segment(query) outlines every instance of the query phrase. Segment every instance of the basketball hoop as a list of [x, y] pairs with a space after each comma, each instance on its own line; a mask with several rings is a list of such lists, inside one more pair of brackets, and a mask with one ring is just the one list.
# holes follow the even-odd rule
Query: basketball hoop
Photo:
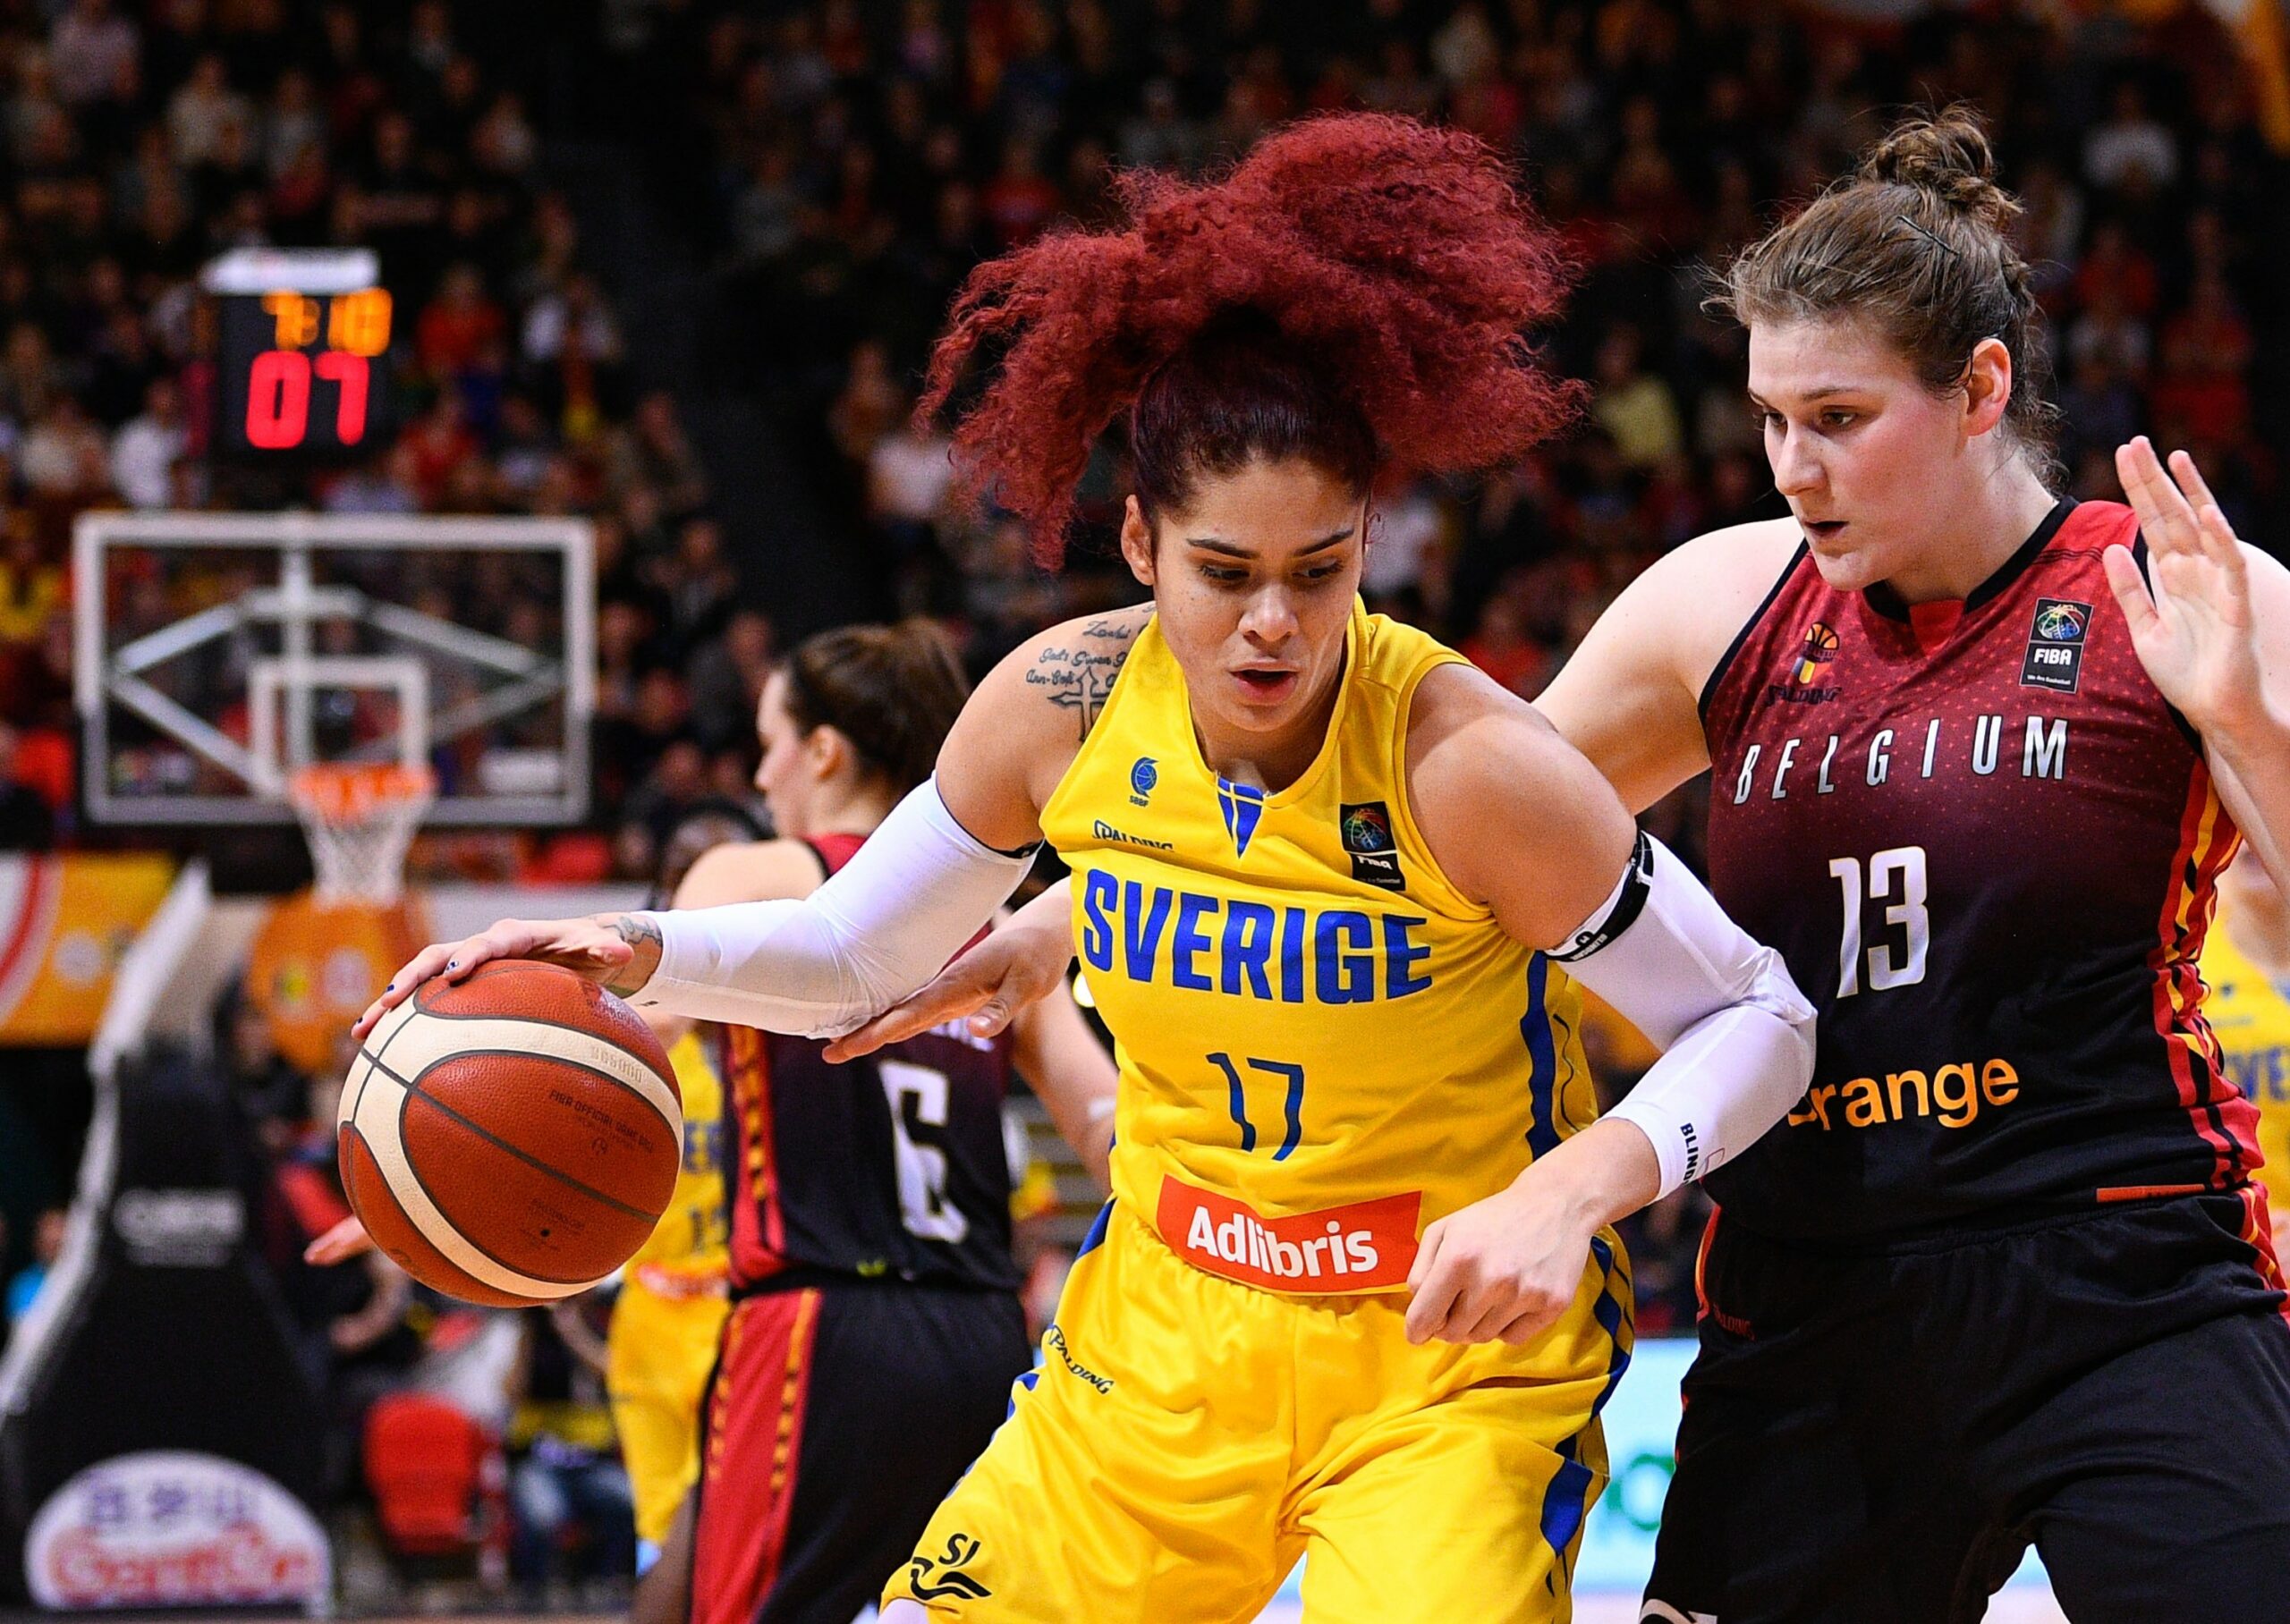
[[322, 903], [359, 902], [385, 905], [395, 902], [402, 892], [403, 859], [413, 835], [436, 793], [435, 775], [427, 768], [395, 763], [321, 763], [301, 767], [290, 780], [289, 797], [304, 830], [313, 857], [318, 900]]

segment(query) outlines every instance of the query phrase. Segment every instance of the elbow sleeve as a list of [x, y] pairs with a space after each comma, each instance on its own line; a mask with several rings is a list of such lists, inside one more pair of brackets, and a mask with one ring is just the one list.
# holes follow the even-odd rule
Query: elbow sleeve
[[1665, 1053], [1612, 1115], [1634, 1122], [1652, 1141], [1661, 1165], [1663, 1194], [1716, 1168], [1777, 1122], [1802, 1095], [1811, 1078], [1816, 1011], [1796, 986], [1779, 954], [1743, 933], [1677, 858], [1641, 832], [1624, 876], [1598, 912], [1550, 953], [1572, 976], [1629, 1019]]

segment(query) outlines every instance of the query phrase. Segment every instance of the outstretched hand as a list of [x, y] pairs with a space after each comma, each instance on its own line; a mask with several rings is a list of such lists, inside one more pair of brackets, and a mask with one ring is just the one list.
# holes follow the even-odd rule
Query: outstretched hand
[[1030, 921], [1028, 909], [951, 962], [929, 983], [903, 1001], [827, 1045], [824, 1058], [837, 1062], [861, 1058], [884, 1046], [965, 1018], [973, 1035], [988, 1037], [1001, 1033], [1021, 1011], [1058, 988], [1073, 953], [1070, 930], [1060, 915]]
[[[659, 956], [657, 926], [639, 916], [592, 916], [551, 921], [502, 920], [478, 935], [427, 947], [402, 968], [352, 1028], [352, 1036], [361, 1041], [383, 1015], [411, 995], [414, 989], [434, 977], [454, 983], [463, 979], [481, 964], [496, 959], [529, 959], [557, 965], [609, 987], [632, 988], [649, 977]], [[640, 949], [649, 949], [649, 963], [636, 963]]]
[[2149, 550], [2150, 568], [2143, 577], [2128, 547], [2109, 546], [2103, 560], [2110, 585], [2129, 624], [2136, 653], [2157, 688], [2198, 732], [2207, 734], [2230, 726], [2264, 704], [2250, 577], [2239, 540], [2190, 455], [2183, 451], [2172, 453], [2167, 470], [2145, 436], [2117, 448], [2116, 469]]

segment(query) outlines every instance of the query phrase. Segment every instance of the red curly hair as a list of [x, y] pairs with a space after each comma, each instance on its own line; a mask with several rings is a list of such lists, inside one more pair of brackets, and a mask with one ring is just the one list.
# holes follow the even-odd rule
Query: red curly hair
[[1463, 471], [1513, 460], [1573, 412], [1579, 391], [1539, 368], [1521, 330], [1553, 317], [1572, 278], [1554, 235], [1531, 214], [1503, 160], [1478, 138], [1392, 114], [1344, 114], [1298, 121], [1266, 137], [1223, 178], [1198, 185], [1150, 171], [1126, 172], [1116, 185], [1129, 224], [1104, 232], [1063, 229], [973, 270], [933, 353], [918, 419], [936, 416], [983, 350], [990, 354], [985, 388], [954, 427], [954, 456], [967, 494], [991, 497], [1026, 520], [1043, 562], [1059, 562], [1076, 484], [1096, 439], [1126, 410], [1145, 511], [1180, 504], [1197, 476], [1234, 471], [1252, 455], [1307, 457], [1366, 492], [1379, 475]]

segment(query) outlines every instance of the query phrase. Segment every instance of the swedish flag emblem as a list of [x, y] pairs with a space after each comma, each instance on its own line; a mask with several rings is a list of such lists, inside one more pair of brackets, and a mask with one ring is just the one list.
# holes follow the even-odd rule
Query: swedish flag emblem
[[1225, 827], [1234, 842], [1236, 856], [1244, 856], [1260, 818], [1266, 793], [1261, 788], [1232, 782], [1220, 775], [1217, 780], [1217, 797]]

